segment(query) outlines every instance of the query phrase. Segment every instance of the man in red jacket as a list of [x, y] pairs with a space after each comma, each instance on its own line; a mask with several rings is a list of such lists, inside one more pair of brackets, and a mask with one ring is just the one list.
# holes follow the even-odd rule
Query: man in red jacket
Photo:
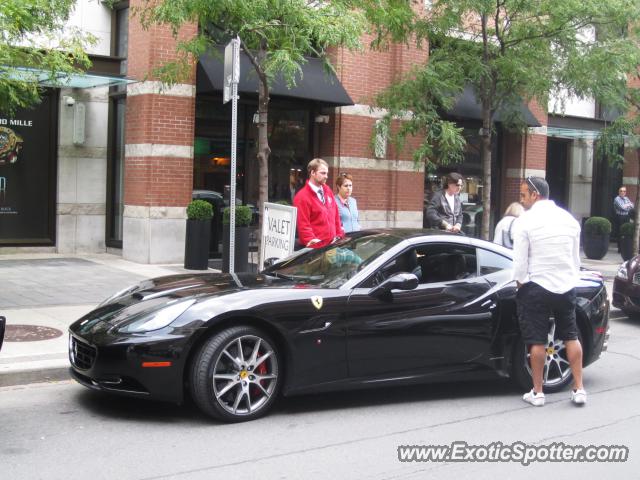
[[297, 230], [300, 243], [306, 247], [318, 248], [330, 244], [334, 239], [343, 237], [344, 233], [341, 223], [338, 208], [332, 191], [326, 184], [328, 173], [328, 165], [324, 160], [317, 158], [310, 161], [307, 168], [309, 179], [305, 185], [294, 197], [294, 205], [297, 209]]

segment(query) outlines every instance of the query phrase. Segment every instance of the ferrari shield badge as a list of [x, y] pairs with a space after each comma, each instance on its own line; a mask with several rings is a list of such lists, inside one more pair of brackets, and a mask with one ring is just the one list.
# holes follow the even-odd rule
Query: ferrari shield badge
[[323, 298], [320, 296], [312, 296], [311, 299], [311, 301], [314, 307], [319, 310], [322, 308], [323, 302]]

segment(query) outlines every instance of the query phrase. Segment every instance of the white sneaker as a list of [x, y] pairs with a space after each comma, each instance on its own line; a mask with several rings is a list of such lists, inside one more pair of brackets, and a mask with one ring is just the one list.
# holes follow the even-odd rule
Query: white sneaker
[[574, 404], [579, 405], [583, 405], [587, 403], [587, 394], [585, 390], [583, 389], [578, 389], [576, 390], [572, 390], [571, 395], [571, 400]]
[[545, 397], [544, 393], [540, 392], [541, 393], [535, 393], [533, 389], [531, 391], [524, 394], [522, 398], [526, 402], [534, 406], [540, 406], [538, 407], [544, 406], [545, 401]]

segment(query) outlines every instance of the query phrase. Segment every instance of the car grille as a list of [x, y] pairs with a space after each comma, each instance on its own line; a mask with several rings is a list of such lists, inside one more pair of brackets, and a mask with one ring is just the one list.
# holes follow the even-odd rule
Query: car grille
[[72, 336], [70, 336], [69, 345], [69, 358], [72, 365], [82, 370], [87, 370], [92, 367], [97, 355], [97, 349], [89, 345], [79, 341]]
[[640, 284], [640, 272], [638, 272], [633, 275], [633, 281], [632, 279], [633, 284]]

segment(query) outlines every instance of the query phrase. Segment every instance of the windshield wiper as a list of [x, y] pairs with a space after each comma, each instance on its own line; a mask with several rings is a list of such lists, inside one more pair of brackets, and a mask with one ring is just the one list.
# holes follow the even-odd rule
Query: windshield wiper
[[277, 278], [281, 278], [286, 280], [295, 281], [315, 281], [324, 279], [326, 277], [323, 275], [286, 275], [281, 273], [275, 272], [271, 272], [267, 275], [271, 275]]

